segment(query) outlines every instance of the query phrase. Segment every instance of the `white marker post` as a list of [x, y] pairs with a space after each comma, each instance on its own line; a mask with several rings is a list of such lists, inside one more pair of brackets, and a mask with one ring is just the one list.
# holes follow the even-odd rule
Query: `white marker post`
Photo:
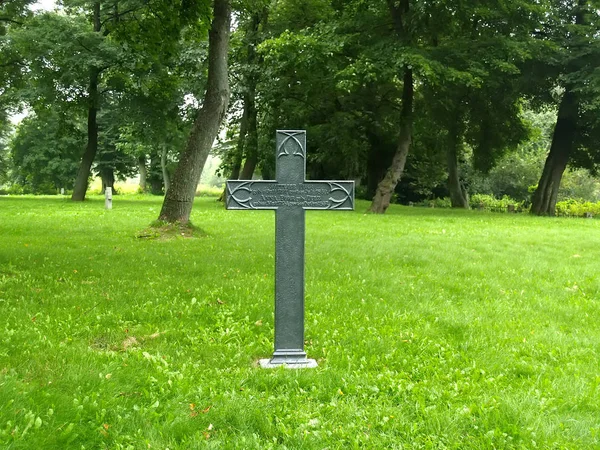
[[112, 209], [112, 188], [110, 187], [106, 187], [105, 190], [105, 209]]

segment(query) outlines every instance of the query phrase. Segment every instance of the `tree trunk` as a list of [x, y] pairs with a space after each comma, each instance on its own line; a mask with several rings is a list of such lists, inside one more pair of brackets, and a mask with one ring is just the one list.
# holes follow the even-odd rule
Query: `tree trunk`
[[[257, 59], [256, 48], [260, 42], [259, 33], [260, 24], [267, 21], [268, 13], [268, 9], [264, 8], [261, 12], [255, 12], [252, 17], [250, 28], [245, 31], [245, 40], [247, 41], [246, 52], [246, 62], [249, 70], [244, 77], [244, 86], [246, 90], [243, 96], [243, 114], [240, 123], [240, 130], [237, 145], [232, 159], [231, 174], [230, 179], [252, 179], [258, 160], [258, 138], [257, 127], [256, 94], [257, 77], [254, 72]], [[226, 187], [219, 198], [219, 201], [225, 201], [226, 195]], [[242, 163], [245, 155], [246, 159], [242, 170]]]
[[165, 195], [168, 191], [170, 186], [170, 177], [167, 168], [167, 154], [168, 150], [166, 145], [163, 145], [163, 147], [161, 155], [161, 167], [163, 179], [164, 189]]
[[138, 158], [138, 166], [140, 178], [139, 184], [139, 188], [142, 193], [147, 192], [147, 181], [148, 173], [146, 165], [146, 156], [141, 154]]
[[459, 114], [455, 114], [456, 119], [453, 124], [448, 130], [449, 135], [447, 151], [448, 181], [448, 186], [452, 208], [469, 208], [469, 204], [467, 194], [461, 183], [459, 171], [458, 156], [459, 151], [462, 141], [462, 134], [461, 130], [462, 124], [462, 118]]
[[263, 180], [274, 180], [275, 178], [274, 168], [270, 167], [270, 166], [263, 163], [262, 165], [261, 163], [261, 175]]
[[202, 106], [195, 121], [185, 149], [182, 153], [168, 191], [165, 197], [159, 217], [160, 221], [188, 223], [196, 191], [202, 171], [227, 109], [230, 93], [229, 89], [227, 59], [229, 43], [231, 9], [229, 0], [214, 0], [214, 16], [209, 34], [209, 44], [207, 88]]
[[112, 168], [106, 168], [102, 170], [100, 174], [102, 182], [102, 193], [104, 194], [107, 187], [111, 188], [113, 194], [116, 195], [116, 191], [114, 187], [115, 178], [114, 176], [114, 172]]
[[259, 29], [261, 22], [266, 22], [267, 18], [267, 10], [266, 8], [261, 12], [257, 12], [253, 14], [250, 28], [246, 33], [246, 38], [248, 42], [247, 49], [247, 63], [250, 68], [245, 77], [246, 89], [244, 97], [244, 105], [248, 112], [247, 119], [247, 134], [245, 142], [245, 162], [239, 179], [248, 180], [252, 179], [255, 170], [258, 162], [258, 142], [257, 121], [256, 98], [256, 91], [257, 79], [255, 66], [261, 63], [262, 59], [258, 57], [255, 49], [260, 42], [259, 35]]
[[258, 162], [258, 143], [257, 120], [257, 113], [255, 103], [255, 85], [249, 86], [249, 91], [245, 99], [245, 105], [247, 105], [248, 113], [248, 126], [247, 135], [245, 140], [246, 158], [243, 168], [240, 175], [240, 179], [245, 180], [251, 180]]
[[153, 150], [150, 156], [150, 169], [148, 177], [148, 181], [150, 185], [150, 193], [153, 195], [164, 195], [163, 186], [163, 179], [161, 175], [161, 160], [155, 148]]
[[568, 88], [562, 98], [554, 131], [550, 150], [539, 183], [532, 200], [531, 213], [537, 215], [555, 215], [555, 210], [560, 183], [574, 145], [577, 131], [578, 103], [576, 95]]
[[373, 213], [383, 214], [389, 206], [393, 194], [397, 184], [403, 172], [410, 147], [412, 138], [413, 101], [414, 97], [413, 75], [412, 69], [404, 67], [404, 77], [403, 96], [400, 123], [400, 133], [397, 148], [391, 164], [384, 177], [379, 183], [369, 211]]
[[366, 198], [374, 198], [379, 181], [383, 179], [387, 169], [390, 165], [396, 149], [388, 144], [376, 134], [367, 129], [366, 135], [369, 145], [366, 167], [366, 176], [363, 182], [366, 187]]
[[[248, 125], [248, 104], [244, 101], [243, 113], [240, 122], [240, 129], [236, 146], [233, 151], [233, 155], [228, 155], [231, 160], [231, 171], [229, 179], [234, 180], [239, 179], [241, 170]], [[220, 202], [224, 202], [226, 198], [226, 186], [217, 200]]]
[[240, 175], [247, 132], [248, 124], [248, 107], [246, 103], [244, 103], [243, 113], [240, 124], [240, 130], [237, 143], [233, 157], [232, 163], [231, 174], [230, 178], [235, 180], [239, 179]]
[[[97, 117], [99, 105], [99, 93], [98, 89], [99, 77], [101, 70], [97, 67], [90, 67], [90, 80], [88, 90], [88, 107], [87, 136], [88, 142], [80, 164], [71, 199], [73, 201], [84, 201], [88, 185], [88, 181], [92, 165], [98, 149], [98, 130]], [[100, 32], [101, 28], [100, 13], [100, 2], [96, 1], [93, 5], [93, 26], [94, 32]]]

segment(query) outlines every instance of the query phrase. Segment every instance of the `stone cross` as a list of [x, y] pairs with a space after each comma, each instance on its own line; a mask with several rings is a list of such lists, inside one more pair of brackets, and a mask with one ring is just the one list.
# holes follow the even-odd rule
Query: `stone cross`
[[316, 361], [307, 358], [304, 348], [304, 264], [305, 210], [354, 210], [354, 181], [305, 181], [306, 163], [306, 131], [277, 131], [276, 142], [276, 181], [227, 180], [226, 195], [226, 209], [247, 210], [275, 210], [276, 225], [275, 242], [275, 338], [274, 353], [271, 359], [264, 359], [260, 361], [261, 366], [268, 368], [284, 365], [290, 368], [316, 367]]
[[112, 209], [112, 188], [110, 187], [106, 187], [105, 190], [105, 209]]

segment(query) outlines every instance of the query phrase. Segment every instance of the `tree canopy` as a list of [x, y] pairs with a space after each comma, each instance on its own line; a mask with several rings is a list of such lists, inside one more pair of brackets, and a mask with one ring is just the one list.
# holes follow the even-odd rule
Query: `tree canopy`
[[[553, 214], [563, 174], [570, 168], [587, 170], [594, 176], [600, 162], [599, 141], [600, 69], [600, 3], [596, 0], [417, 1], [413, 0], [241, 0], [231, 3], [233, 19], [226, 51], [229, 61], [227, 79], [232, 95], [222, 123], [233, 143], [222, 150], [222, 171], [233, 178], [274, 177], [273, 141], [275, 129], [306, 129], [308, 133], [308, 173], [311, 178], [354, 178], [360, 195], [375, 200], [370, 210], [383, 213], [389, 201], [418, 201], [435, 196], [449, 196], [453, 207], [469, 207], [468, 197], [487, 185], [498, 166], [518, 168], [522, 161], [540, 181], [506, 191], [532, 194], [534, 214]], [[90, 174], [100, 175], [106, 187], [116, 178], [138, 174], [154, 193], [163, 193], [180, 176], [174, 173], [197, 126], [197, 113], [207, 106], [212, 48], [221, 41], [208, 39], [221, 1], [189, 0], [166, 2], [155, 0], [61, 0], [57, 11], [33, 13], [29, 8], [32, 1], [20, 0], [0, 4], [0, 121], [1, 127], [0, 168], [4, 183], [30, 183], [33, 192], [60, 184], [73, 190], [73, 200], [83, 200]], [[522, 151], [543, 132], [551, 135], [536, 155], [548, 154], [544, 165]], [[8, 116], [19, 109], [31, 114], [9, 138]], [[57, 158], [63, 162], [55, 170], [36, 171], [33, 164]], [[73, 176], [72, 160], [79, 160], [78, 172]], [[51, 150], [38, 143], [41, 138], [53, 145]], [[531, 120], [532, 114], [547, 121]]]

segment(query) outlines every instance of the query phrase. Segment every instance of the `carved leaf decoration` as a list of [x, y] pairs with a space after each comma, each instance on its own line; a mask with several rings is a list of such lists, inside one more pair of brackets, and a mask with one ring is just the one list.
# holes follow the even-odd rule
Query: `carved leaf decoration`
[[296, 137], [298, 135], [302, 135], [304, 132], [286, 132], [280, 131], [281, 134], [285, 134], [287, 137], [283, 140], [278, 149], [277, 154], [277, 158], [284, 156], [288, 156], [290, 155], [288, 146], [286, 144], [291, 140], [297, 144], [297, 147], [292, 156], [299, 156], [304, 158], [304, 153], [302, 149], [302, 146], [300, 142]]
[[228, 203], [230, 203], [232, 199], [240, 206], [246, 209], [253, 209], [251, 193], [252, 193], [252, 188], [253, 182], [246, 182], [238, 185], [231, 189], [231, 185], [227, 184], [228, 192]]
[[348, 201], [350, 201], [350, 205], [353, 209], [353, 199], [351, 190], [347, 189], [342, 185], [338, 183], [331, 182], [329, 183], [330, 189], [330, 193], [331, 195], [329, 199], [330, 203], [328, 209], [336, 209], [341, 207]]

